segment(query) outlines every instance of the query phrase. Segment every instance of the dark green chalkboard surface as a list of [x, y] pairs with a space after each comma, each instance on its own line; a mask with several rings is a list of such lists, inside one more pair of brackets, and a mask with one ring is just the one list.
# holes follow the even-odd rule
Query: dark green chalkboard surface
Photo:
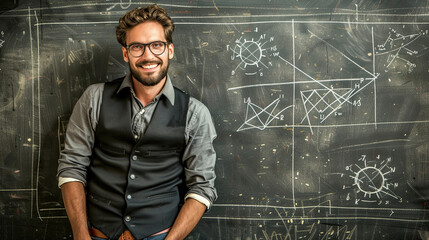
[[[206, 104], [213, 116], [218, 135], [215, 144], [217, 153], [216, 182], [219, 198], [188, 239], [266, 240], [365, 239], [428, 239], [429, 221], [429, 11], [428, 1], [376, 0], [232, 0], [198, 0], [168, 1], [155, 1], [168, 11], [176, 23], [174, 36], [175, 56], [168, 71], [174, 84]], [[67, 1], [63, 0], [7, 0], [0, 5], [0, 239], [73, 239], [55, 177], [58, 157], [69, 116], [75, 103], [89, 84], [113, 80], [126, 74], [129, 67], [123, 62], [119, 45], [115, 39], [115, 28], [118, 20], [127, 10], [149, 3], [132, 0]]]

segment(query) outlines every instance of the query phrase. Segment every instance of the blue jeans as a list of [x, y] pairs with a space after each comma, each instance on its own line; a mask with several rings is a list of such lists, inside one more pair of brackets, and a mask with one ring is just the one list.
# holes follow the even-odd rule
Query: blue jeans
[[[143, 240], [164, 240], [166, 237], [168, 233], [165, 233], [157, 235], [144, 238]], [[91, 236], [91, 239], [94, 240], [107, 240], [103, 238], [94, 237]]]
[[144, 240], [164, 240], [166, 237], [168, 233], [169, 232], [161, 234], [160, 234], [153, 236], [142, 239]]
[[91, 238], [93, 240], [107, 240], [105, 238], [93, 237], [92, 235]]

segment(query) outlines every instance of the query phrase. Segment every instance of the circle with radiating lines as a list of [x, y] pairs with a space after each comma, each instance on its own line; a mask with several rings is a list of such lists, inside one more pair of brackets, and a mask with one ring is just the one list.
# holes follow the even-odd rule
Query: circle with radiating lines
[[248, 40], [243, 36], [235, 41], [234, 45], [227, 45], [227, 51], [230, 51], [232, 53], [231, 60], [237, 60], [239, 61], [238, 65], [231, 71], [232, 76], [236, 74], [238, 69], [243, 70], [245, 75], [250, 76], [255, 76], [264, 77], [264, 70], [268, 69], [273, 66], [272, 57], [279, 57], [278, 49], [274, 41], [274, 37], [270, 37], [265, 34], [261, 34], [258, 39], [252, 38]]
[[249, 65], [257, 65], [260, 61], [263, 55], [261, 46], [257, 43], [253, 41], [245, 41], [241, 46], [239, 55], [240, 57], [243, 62]]
[[373, 194], [377, 193], [381, 191], [385, 183], [385, 179], [383, 174], [380, 169], [373, 167], [365, 167], [356, 173], [355, 182], [355, 183], [362, 192]]
[[[392, 201], [388, 198], [393, 198], [402, 203], [402, 198], [393, 191], [399, 186], [399, 182], [393, 182], [394, 176], [397, 168], [388, 165], [392, 162], [391, 156], [383, 160], [379, 154], [374, 160], [371, 160], [369, 165], [365, 155], [361, 155], [357, 163], [348, 165], [345, 169], [351, 173], [350, 175], [344, 174], [347, 178], [353, 179], [353, 184], [347, 186], [347, 182], [343, 185], [343, 189], [349, 188], [354, 189], [354, 199], [356, 206], [359, 202], [370, 203], [376, 203], [380, 204], [384, 201], [385, 205]], [[345, 199], [348, 201], [352, 199], [351, 193], [348, 193]]]

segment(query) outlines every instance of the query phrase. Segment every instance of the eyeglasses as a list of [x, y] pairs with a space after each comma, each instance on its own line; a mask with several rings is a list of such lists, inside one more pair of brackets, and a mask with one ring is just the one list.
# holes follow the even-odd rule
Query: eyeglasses
[[144, 53], [147, 45], [149, 49], [154, 55], [160, 55], [164, 53], [166, 48], [167, 42], [159, 41], [155, 41], [146, 44], [142, 43], [133, 43], [127, 46], [126, 47], [126, 48], [130, 54], [134, 57], [141, 57]]

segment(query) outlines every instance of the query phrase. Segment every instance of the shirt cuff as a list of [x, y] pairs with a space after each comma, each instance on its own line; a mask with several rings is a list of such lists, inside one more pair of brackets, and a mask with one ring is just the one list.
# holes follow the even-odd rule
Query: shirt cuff
[[185, 196], [185, 201], [189, 198], [190, 198], [194, 199], [203, 204], [207, 207], [207, 211], [210, 208], [211, 204], [211, 202], [209, 200], [202, 196], [194, 193], [190, 193]]
[[62, 185], [69, 182], [77, 182], [75, 181], [83, 183], [85, 185], [82, 181], [74, 178], [64, 177], [59, 177], [58, 180], [58, 186], [60, 189]]

